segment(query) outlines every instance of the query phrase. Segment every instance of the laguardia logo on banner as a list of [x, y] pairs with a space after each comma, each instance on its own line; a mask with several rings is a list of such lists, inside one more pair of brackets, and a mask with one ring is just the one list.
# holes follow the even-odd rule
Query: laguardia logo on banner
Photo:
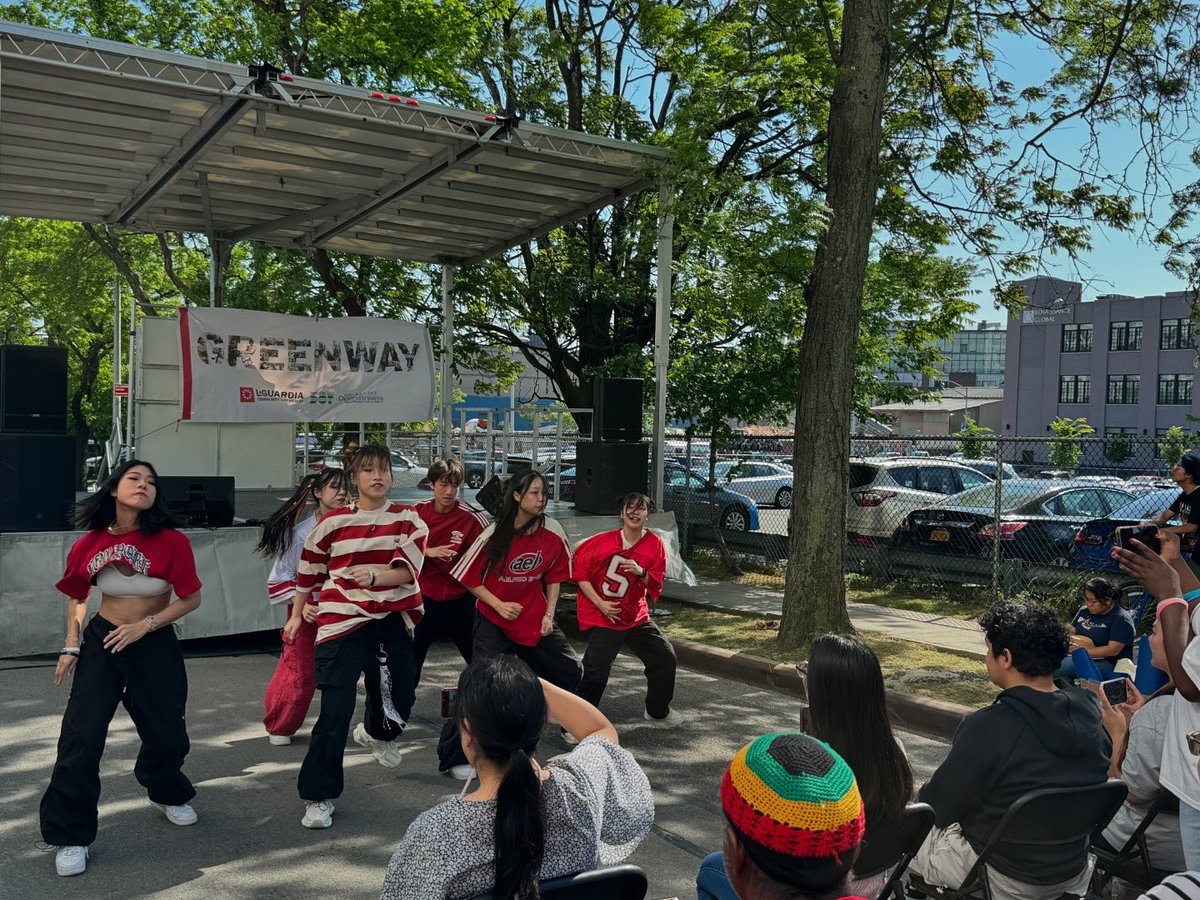
[[357, 318], [316, 319], [225, 308], [183, 309], [180, 314], [181, 390], [181, 418], [190, 421], [227, 422], [308, 421], [361, 421], [369, 411], [371, 421], [421, 421], [433, 416], [433, 365], [426, 326], [383, 319]]

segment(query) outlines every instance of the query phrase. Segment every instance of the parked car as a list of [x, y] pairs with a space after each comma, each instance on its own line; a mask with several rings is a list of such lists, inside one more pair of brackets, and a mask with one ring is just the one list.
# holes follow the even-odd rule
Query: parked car
[[1163, 488], [1171, 488], [1175, 487], [1174, 483], [1169, 477], [1150, 475], [1137, 475], [1131, 477], [1126, 480], [1126, 488], [1139, 491], [1151, 491]]
[[[416, 488], [424, 481], [428, 467], [422, 466], [415, 460], [396, 450], [390, 450], [393, 482], [393, 487], [410, 488]], [[340, 453], [330, 453], [319, 459], [315, 459], [310, 453], [310, 470], [318, 470], [324, 467], [337, 468], [343, 468], [344, 461]]]
[[[959, 459], [958, 461], [994, 481], [996, 477], [997, 465], [996, 460], [984, 459], [973, 460], [965, 459]], [[1015, 479], [1021, 477], [1010, 463], [1001, 463], [1001, 470], [1003, 479]]]
[[[573, 502], [575, 498], [576, 478], [576, 469], [574, 465], [568, 467], [564, 466], [560, 471], [561, 481], [561, 492], [558, 499], [563, 502]], [[545, 481], [548, 499], [554, 499], [555, 487], [555, 480], [554, 463], [544, 465], [541, 471]]]
[[1047, 565], [1069, 566], [1077, 532], [1090, 520], [1107, 515], [1135, 498], [1131, 492], [1102, 485], [1088, 486], [1061, 483], [1051, 479], [1020, 479], [1001, 483], [998, 522], [995, 512], [995, 485], [989, 484], [948, 498], [940, 505], [911, 511], [898, 532], [894, 543], [898, 546], [945, 554], [976, 557], [990, 555], [998, 527], [1001, 553], [1006, 558]]
[[[1115, 509], [1103, 517], [1087, 522], [1078, 532], [1070, 559], [1071, 565], [1091, 570], [1108, 571], [1119, 571], [1117, 564], [1111, 557], [1115, 528], [1122, 526], [1136, 525], [1143, 521], [1154, 518], [1171, 505], [1180, 493], [1179, 487], [1171, 487], [1138, 494], [1126, 504]], [[1180, 524], [1179, 519], [1173, 519], [1169, 524]]]
[[696, 523], [713, 521], [713, 507], [719, 527], [735, 531], [750, 531], [759, 529], [759, 510], [753, 499], [743, 494], [716, 486], [710, 491], [709, 483], [695, 473], [673, 464], [668, 464], [665, 469], [665, 480], [663, 496], [664, 511], [674, 512], [678, 520], [687, 516]]
[[790, 508], [792, 502], [793, 472], [771, 462], [753, 461], [718, 462], [716, 469], [717, 484], [750, 496], [756, 503], [784, 508]]
[[1109, 485], [1124, 489], [1129, 489], [1125, 480], [1116, 476], [1086, 475], [1084, 476], [1077, 476], [1071, 480], [1077, 484]]
[[944, 498], [972, 488], [991, 484], [991, 480], [969, 466], [948, 460], [892, 456], [851, 460], [850, 468], [850, 489], [847, 511], [847, 529], [850, 541], [867, 546], [889, 540], [904, 521], [906, 515], [915, 509], [935, 504]]

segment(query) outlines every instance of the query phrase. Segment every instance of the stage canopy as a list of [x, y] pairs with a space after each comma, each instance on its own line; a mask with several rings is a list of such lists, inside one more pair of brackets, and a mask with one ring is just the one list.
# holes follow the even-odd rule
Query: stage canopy
[[405, 97], [292, 76], [264, 67], [251, 68], [0, 21], [0, 214], [112, 224], [143, 232], [201, 232], [222, 241], [253, 240], [288, 248], [317, 248], [427, 262], [471, 264], [653, 185], [664, 153], [656, 148], [433, 105]]

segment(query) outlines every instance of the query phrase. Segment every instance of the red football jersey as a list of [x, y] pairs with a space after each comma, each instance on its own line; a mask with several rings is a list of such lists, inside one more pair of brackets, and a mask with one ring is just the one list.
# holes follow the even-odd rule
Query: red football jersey
[[516, 620], [508, 621], [482, 601], [477, 602], [477, 608], [482, 616], [496, 625], [513, 641], [524, 646], [535, 646], [541, 638], [541, 622], [547, 610], [545, 591], [548, 586], [571, 580], [571, 554], [568, 540], [560, 525], [551, 518], [543, 518], [543, 525], [531, 533], [514, 536], [509, 552], [503, 560], [485, 573], [486, 559], [483, 550], [495, 527], [490, 524], [451, 571], [451, 576], [467, 588], [485, 587], [503, 601], [522, 604], [522, 611]]
[[[610, 620], [580, 591], [577, 598], [577, 614], [580, 630], [586, 630], [596, 626], [618, 630], [627, 630], [648, 620], [649, 616], [647, 597], [656, 602], [661, 594], [666, 566], [666, 548], [660, 536], [648, 529], [634, 545], [626, 546], [621, 529], [597, 534], [580, 543], [575, 552], [572, 566], [575, 580], [588, 581], [601, 597], [620, 605], [620, 614], [615, 622]], [[625, 559], [632, 560], [647, 571], [644, 580], [619, 569], [619, 565]]]
[[447, 513], [436, 512], [433, 499], [416, 503], [412, 508], [427, 526], [429, 532], [426, 541], [427, 548], [450, 545], [457, 554], [449, 559], [426, 557], [421, 573], [420, 584], [421, 592], [425, 599], [435, 601], [450, 601], [460, 597], [467, 591], [464, 586], [452, 578], [450, 572], [465, 551], [470, 549], [480, 534], [490, 523], [490, 518], [487, 514], [460, 501]]

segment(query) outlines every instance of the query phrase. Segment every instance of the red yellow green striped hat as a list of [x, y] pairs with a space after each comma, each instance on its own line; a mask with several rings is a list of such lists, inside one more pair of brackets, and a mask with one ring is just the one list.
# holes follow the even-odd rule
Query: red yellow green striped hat
[[803, 733], [774, 732], [760, 737], [740, 749], [725, 772], [721, 786], [721, 801], [727, 818], [753, 861], [774, 880], [809, 889], [821, 889], [835, 885], [852, 866], [865, 830], [864, 808], [855, 778], [848, 764], [830, 746]]

